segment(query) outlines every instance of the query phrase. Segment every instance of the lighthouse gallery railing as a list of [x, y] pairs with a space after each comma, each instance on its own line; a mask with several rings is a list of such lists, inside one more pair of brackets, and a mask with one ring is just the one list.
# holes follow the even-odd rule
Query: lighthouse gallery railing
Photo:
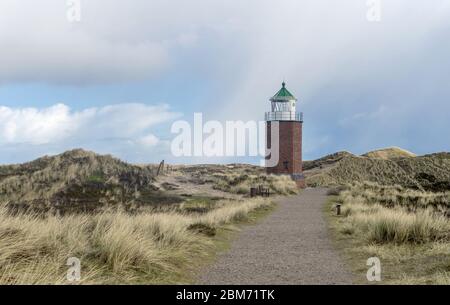
[[288, 112], [282, 111], [284, 112], [266, 112], [265, 115], [265, 120], [268, 121], [296, 121], [303, 122], [303, 113], [299, 112]]

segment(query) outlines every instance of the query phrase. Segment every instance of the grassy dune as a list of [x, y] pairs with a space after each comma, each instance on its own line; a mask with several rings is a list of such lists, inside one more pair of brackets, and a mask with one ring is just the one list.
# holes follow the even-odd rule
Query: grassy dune
[[416, 155], [415, 154], [403, 149], [396, 147], [390, 147], [392, 148], [381, 149], [369, 152], [363, 155], [363, 156], [371, 158], [375, 158], [388, 160], [401, 158], [416, 157]]
[[450, 209], [450, 193], [434, 193], [403, 189], [401, 186], [383, 186], [372, 183], [353, 184], [349, 189], [343, 191], [332, 201], [342, 203], [342, 217], [330, 216], [333, 230], [337, 238], [338, 244], [344, 251], [360, 282], [366, 283], [365, 276], [367, 269], [364, 262], [370, 257], [377, 256], [382, 260], [382, 284], [450, 284]]
[[145, 195], [154, 193], [156, 189], [153, 185], [154, 179], [154, 169], [149, 166], [145, 168], [131, 165], [107, 155], [101, 155], [82, 150], [72, 150], [56, 156], [40, 158], [32, 162], [15, 165], [0, 166], [0, 204], [7, 204], [14, 209], [44, 212], [58, 210], [62, 212], [85, 211], [92, 211], [103, 206], [113, 206], [126, 201], [131, 202], [148, 201]]
[[65, 264], [69, 257], [78, 257], [82, 262], [82, 284], [118, 284], [151, 283], [157, 284], [174, 283], [185, 283], [191, 281], [195, 270], [211, 257], [217, 249], [213, 235], [216, 230], [233, 223], [246, 220], [255, 212], [270, 208], [272, 204], [268, 200], [254, 199], [237, 202], [222, 202], [206, 214], [174, 212], [157, 213], [149, 211], [133, 215], [119, 211], [109, 211], [91, 215], [80, 214], [60, 217], [52, 215], [28, 214], [12, 215], [4, 208], [0, 209], [0, 284], [66, 284], [66, 273], [68, 268]]
[[307, 184], [310, 186], [336, 186], [367, 181], [383, 185], [400, 185], [407, 188], [411, 188], [419, 190], [436, 191], [450, 190], [450, 153], [439, 153], [416, 157], [398, 155], [398, 157], [391, 157], [396, 152], [383, 150], [383, 151], [369, 154], [366, 156], [357, 156], [347, 152], [341, 152], [313, 161], [308, 161], [304, 163]]

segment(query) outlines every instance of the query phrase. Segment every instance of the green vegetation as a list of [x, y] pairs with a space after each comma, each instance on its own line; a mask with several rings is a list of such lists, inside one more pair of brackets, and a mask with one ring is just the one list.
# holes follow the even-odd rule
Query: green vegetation
[[105, 176], [103, 172], [97, 172], [87, 178], [87, 181], [90, 182], [102, 183], [106, 182], [106, 180]]
[[[382, 284], [450, 284], [450, 221], [448, 217], [450, 209], [450, 193], [431, 193], [405, 189], [400, 186], [383, 186], [371, 183], [355, 184], [341, 191], [339, 196], [331, 197], [328, 213], [333, 233], [336, 238], [338, 247], [342, 249], [358, 277], [358, 282], [367, 283], [365, 276], [367, 269], [365, 263], [368, 258], [375, 256], [380, 258], [382, 265]], [[342, 216], [334, 216], [333, 208], [336, 202], [342, 204]]]
[[196, 197], [191, 197], [185, 200], [180, 206], [180, 210], [183, 211], [190, 213], [196, 212], [199, 213], [205, 213], [210, 211], [216, 208], [220, 205], [220, 197], [194, 196]]

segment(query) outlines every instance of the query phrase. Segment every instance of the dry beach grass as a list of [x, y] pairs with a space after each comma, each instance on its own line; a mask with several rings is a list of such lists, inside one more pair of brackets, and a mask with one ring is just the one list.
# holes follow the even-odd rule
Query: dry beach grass
[[152, 212], [143, 212], [136, 215], [131, 215], [121, 211], [107, 211], [93, 215], [84, 214], [63, 216], [28, 214], [11, 215], [4, 207], [0, 211], [0, 284], [65, 284], [67, 269], [66, 262], [69, 257], [78, 257], [82, 262], [82, 279], [80, 283], [87, 284], [182, 283], [188, 282], [190, 277], [197, 267], [210, 257], [214, 250], [214, 242], [212, 238], [195, 229], [199, 227], [215, 228], [246, 219], [252, 211], [269, 207], [271, 203], [263, 198], [238, 202], [224, 202], [206, 214], [188, 214], [173, 212], [158, 213]]
[[183, 283], [189, 282], [197, 267], [212, 258], [217, 247], [214, 234], [233, 223], [245, 221], [255, 212], [269, 208], [272, 204], [269, 200], [245, 198], [250, 188], [260, 185], [270, 188], [273, 194], [285, 194], [297, 192], [295, 185], [288, 177], [264, 175], [262, 168], [245, 165], [178, 166], [160, 176], [156, 175], [156, 166], [134, 166], [109, 156], [103, 156], [83, 150], [75, 150], [51, 157], [44, 157], [28, 163], [17, 165], [0, 166], [0, 284], [66, 284], [67, 258], [76, 257], [82, 261], [82, 284]]
[[[334, 201], [342, 204], [342, 217], [332, 217], [332, 225], [337, 236], [338, 242], [354, 266], [364, 266], [363, 260], [375, 255], [380, 258], [384, 267], [383, 272], [383, 283], [428, 284], [450, 284], [450, 219], [447, 214], [450, 207], [449, 193], [434, 193], [403, 189], [401, 186], [383, 186], [372, 183], [364, 183], [351, 185], [347, 190], [342, 191]], [[355, 272], [359, 275], [359, 279], [364, 281], [366, 269], [355, 268]]]

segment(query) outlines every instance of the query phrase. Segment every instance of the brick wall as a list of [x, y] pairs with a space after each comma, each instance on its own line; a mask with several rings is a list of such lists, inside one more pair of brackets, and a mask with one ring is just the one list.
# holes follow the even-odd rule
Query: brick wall
[[[279, 161], [277, 165], [266, 169], [268, 174], [286, 174], [293, 175], [299, 187], [303, 187], [304, 183], [302, 165], [302, 123], [294, 121], [279, 121]], [[271, 122], [267, 122], [267, 147], [271, 149]]]

